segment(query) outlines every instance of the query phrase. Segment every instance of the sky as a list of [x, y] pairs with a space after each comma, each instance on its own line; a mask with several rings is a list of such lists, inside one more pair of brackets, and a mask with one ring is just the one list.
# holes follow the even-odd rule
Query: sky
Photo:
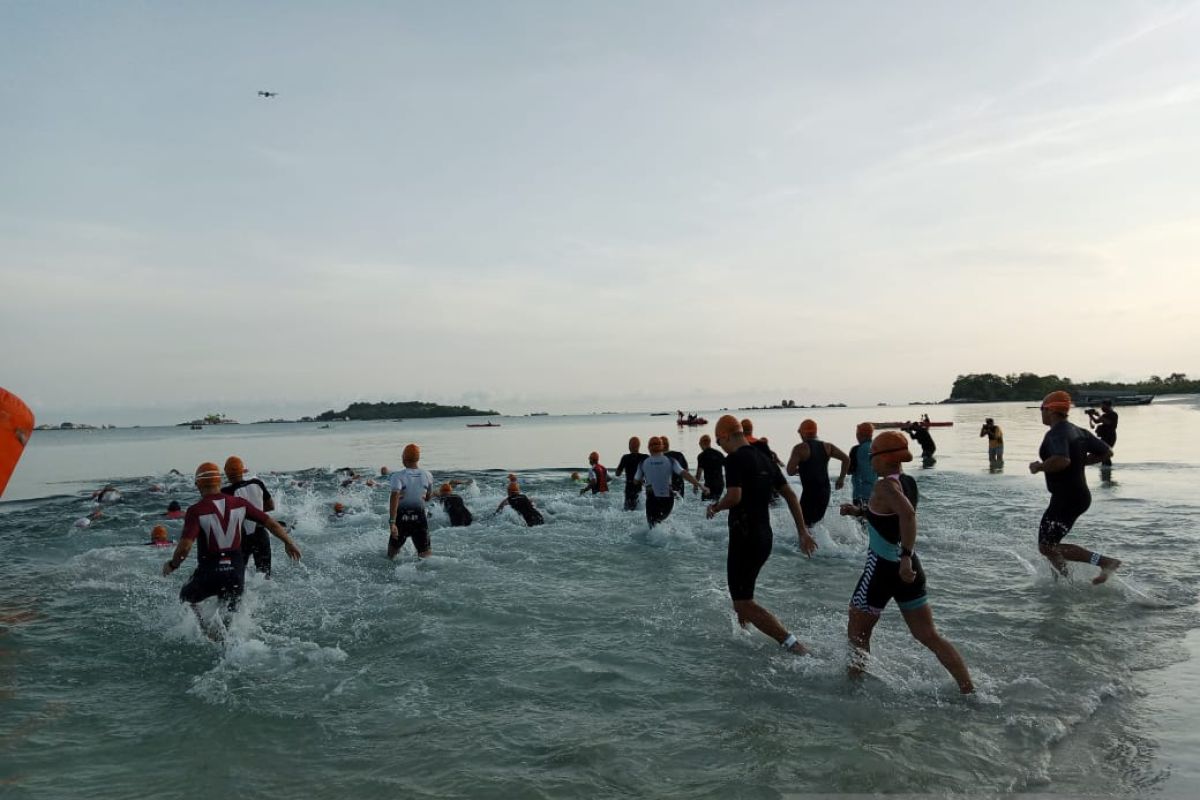
[[24, 397], [43, 422], [165, 424], [216, 411], [247, 420], [318, 413], [354, 401], [421, 399], [519, 413], [700, 409], [776, 402], [869, 404], [946, 398], [958, 373], [1034, 371], [1084, 380], [1200, 372], [1200, 156], [1200, 2], [606, 2], [82, 3], [0, 3], [0, 385]]

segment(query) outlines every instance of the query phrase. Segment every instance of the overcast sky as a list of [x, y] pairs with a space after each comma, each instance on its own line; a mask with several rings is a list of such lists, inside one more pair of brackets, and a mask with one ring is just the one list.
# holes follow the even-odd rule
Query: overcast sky
[[248, 418], [313, 413], [357, 399], [422, 399], [485, 406], [509, 413], [696, 408], [777, 401], [871, 403], [945, 397], [959, 372], [1055, 372], [1077, 380], [1200, 371], [1200, 6], [1195, 2], [911, 3], [547, 2], [263, 3], [3, 2], [0, 17], [0, 385], [24, 396], [43, 422], [171, 423], [208, 410]]

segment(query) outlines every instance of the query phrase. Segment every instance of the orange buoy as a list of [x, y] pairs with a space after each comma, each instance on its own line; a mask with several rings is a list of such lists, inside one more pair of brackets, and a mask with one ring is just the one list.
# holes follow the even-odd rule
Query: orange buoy
[[0, 495], [2, 495], [21, 455], [33, 431], [34, 425], [34, 416], [32, 412], [20, 398], [0, 387]]

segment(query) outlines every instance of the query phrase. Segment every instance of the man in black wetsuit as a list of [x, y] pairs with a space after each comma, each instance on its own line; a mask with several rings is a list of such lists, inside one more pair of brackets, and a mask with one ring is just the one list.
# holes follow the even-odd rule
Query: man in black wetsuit
[[[665, 436], [660, 437], [663, 448], [663, 455], [679, 464], [682, 470], [686, 471], [690, 468], [687, 460], [683, 453], [670, 449], [669, 437]], [[681, 474], [672, 477], [671, 486], [674, 493], [680, 497], [684, 496], [684, 480]]]
[[470, 526], [473, 521], [473, 516], [461, 496], [453, 494], [453, 483], [445, 482], [439, 488], [439, 493], [435, 499], [445, 510], [449, 519], [451, 527], [461, 527]]
[[806, 525], [811, 526], [821, 521], [825, 515], [831, 495], [828, 468], [829, 460], [834, 459], [841, 461], [841, 469], [835, 486], [839, 490], [843, 488], [849, 465], [849, 457], [835, 446], [817, 439], [817, 423], [811, 419], [804, 419], [798, 430], [803, 440], [794, 447], [786, 467], [787, 474], [800, 477], [802, 488], [800, 503]]
[[921, 457], [923, 466], [931, 466], [936, 463], [935, 454], [937, 447], [929, 431], [926, 419], [920, 422], [911, 423], [903, 429], [919, 443], [922, 449]]
[[709, 501], [717, 501], [725, 489], [724, 470], [725, 456], [719, 451], [712, 447], [710, 437], [706, 434], [701, 436], [699, 442], [701, 451], [697, 457], [697, 470], [696, 477], [703, 485], [702, 500]]
[[[269, 513], [275, 510], [273, 498], [263, 482], [258, 477], [246, 477], [244, 463], [238, 456], [231, 456], [225, 461], [224, 472], [229, 485], [222, 487], [221, 493], [230, 496], [236, 496], [246, 500], [258, 510]], [[242, 537], [242, 552], [247, 566], [252, 556], [256, 571], [267, 579], [271, 578], [271, 548], [270, 539], [267, 529], [260, 524], [255, 523], [253, 528], [247, 528]]]
[[[1111, 448], [1115, 447], [1119, 414], [1113, 410], [1112, 401], [1105, 398], [1101, 403], [1101, 410], [1089, 409], [1086, 412], [1089, 417], [1089, 423], [1095, 430], [1095, 436]], [[1112, 463], [1111, 456], [1101, 461], [1101, 468], [1102, 478], [1107, 480], [1111, 472]]]
[[1112, 450], [1094, 435], [1067, 421], [1072, 399], [1066, 391], [1055, 391], [1046, 396], [1041, 405], [1042, 423], [1050, 427], [1039, 450], [1039, 460], [1029, 463], [1030, 473], [1043, 473], [1052, 498], [1039, 526], [1039, 550], [1059, 574], [1068, 575], [1067, 561], [1089, 563], [1102, 569], [1100, 575], [1093, 579], [1094, 584], [1103, 583], [1121, 565], [1121, 561], [1069, 544], [1061, 544], [1062, 539], [1070, 532], [1075, 521], [1090, 507], [1091, 499], [1085, 476], [1085, 467], [1111, 457]]
[[740, 625], [752, 624], [792, 653], [803, 654], [806, 650], [793, 634], [786, 630], [777, 618], [754, 600], [755, 585], [760, 570], [770, 556], [773, 544], [769, 507], [772, 491], [777, 491], [786, 501], [798, 531], [800, 548], [808, 556], [818, 547], [806, 528], [797, 497], [778, 468], [760, 449], [749, 444], [737, 419], [731, 415], [724, 415], [715, 426], [716, 443], [728, 454], [725, 464], [726, 492], [720, 501], [709, 506], [706, 513], [708, 518], [729, 509], [729, 546], [727, 558], [727, 577], [730, 595]]
[[629, 438], [629, 452], [623, 455], [614, 472], [615, 477], [624, 474], [626, 479], [624, 494], [624, 510], [630, 511], [638, 509], [638, 500], [641, 486], [635, 479], [637, 468], [648, 456], [640, 452], [640, 440], [637, 436]]
[[517, 482], [513, 481], [507, 486], [507, 495], [497, 507], [497, 513], [507, 505], [520, 515], [528, 527], [538, 526], [544, 524], [544, 518], [536, 508], [530, 499], [522, 493]]

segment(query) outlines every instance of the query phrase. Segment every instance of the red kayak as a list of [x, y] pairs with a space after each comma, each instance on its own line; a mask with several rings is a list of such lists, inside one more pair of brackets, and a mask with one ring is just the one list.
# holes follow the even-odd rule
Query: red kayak
[[932, 421], [927, 423], [899, 422], [876, 422], [871, 424], [877, 429], [898, 429], [908, 427], [915, 424], [927, 427], [952, 427], [955, 423], [948, 421]]

